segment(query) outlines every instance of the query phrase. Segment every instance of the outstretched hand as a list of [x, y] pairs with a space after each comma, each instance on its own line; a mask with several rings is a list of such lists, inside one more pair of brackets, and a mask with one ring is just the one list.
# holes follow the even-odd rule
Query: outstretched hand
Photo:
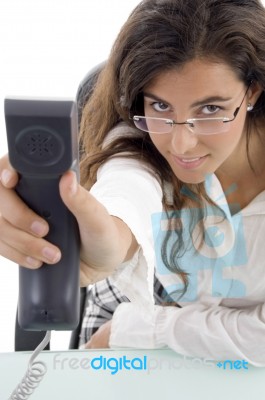
[[[104, 206], [91, 195], [88, 191], [78, 184], [74, 171], [68, 171], [62, 176], [59, 189], [63, 201], [76, 218], [79, 226], [81, 242], [80, 262], [81, 268], [81, 285], [87, 285], [103, 279], [110, 275], [117, 266], [132, 256], [137, 247], [137, 243], [127, 225], [121, 220], [110, 215]], [[46, 220], [35, 213], [20, 199], [14, 189], [18, 181], [18, 176], [16, 172], [11, 166], [7, 156], [0, 159], [0, 254], [18, 264], [32, 269], [41, 267], [42, 263], [55, 264], [61, 259], [60, 249], [49, 242], [45, 238], [49, 230], [49, 226]]]
[[36, 214], [19, 198], [14, 189], [18, 181], [18, 175], [9, 163], [8, 157], [4, 156], [0, 161], [0, 254], [5, 257], [16, 263], [32, 269], [40, 267], [43, 262], [52, 263], [59, 261], [61, 254], [58, 248], [48, 243], [44, 238], [47, 234], [49, 230], [48, 223], [42, 218]]

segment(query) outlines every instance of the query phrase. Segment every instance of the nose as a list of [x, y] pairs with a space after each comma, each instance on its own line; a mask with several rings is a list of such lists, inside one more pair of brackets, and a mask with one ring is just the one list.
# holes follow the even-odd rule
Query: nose
[[190, 150], [196, 147], [196, 146], [198, 142], [198, 137], [191, 132], [189, 130], [187, 126], [185, 125], [175, 125], [173, 130], [171, 134], [172, 136], [171, 143], [173, 150], [176, 154], [185, 154]]

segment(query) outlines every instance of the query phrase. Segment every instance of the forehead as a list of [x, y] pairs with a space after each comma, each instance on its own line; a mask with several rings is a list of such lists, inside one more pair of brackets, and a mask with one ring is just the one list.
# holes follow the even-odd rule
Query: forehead
[[172, 69], [158, 74], [145, 88], [145, 90], [157, 92], [155, 94], [167, 92], [170, 94], [182, 93], [183, 94], [187, 92], [200, 96], [206, 94], [222, 94], [233, 93], [233, 90], [236, 90], [242, 81], [238, 77], [231, 67], [227, 64], [222, 62], [213, 62], [202, 60], [194, 60], [187, 63], [179, 69]]

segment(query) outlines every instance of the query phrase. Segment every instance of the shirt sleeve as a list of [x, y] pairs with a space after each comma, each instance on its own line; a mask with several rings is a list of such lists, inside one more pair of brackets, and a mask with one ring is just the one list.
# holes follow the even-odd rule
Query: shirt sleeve
[[153, 295], [155, 258], [151, 215], [155, 212], [162, 212], [162, 191], [159, 182], [148, 168], [139, 161], [125, 156], [112, 159], [108, 161], [98, 170], [97, 181], [91, 189], [93, 196], [104, 205], [110, 214], [121, 219], [127, 224], [137, 240], [139, 247], [132, 259], [118, 267], [111, 277], [112, 282], [129, 300], [137, 303], [144, 307], [151, 308], [154, 302]]
[[265, 304], [241, 310], [215, 305], [211, 306], [195, 303], [181, 308], [154, 306], [153, 313], [149, 316], [135, 304], [121, 304], [115, 311], [112, 324], [110, 342], [110, 347], [160, 348], [166, 346], [183, 355], [221, 361], [227, 359], [233, 360], [243, 359], [256, 366], [265, 367]]

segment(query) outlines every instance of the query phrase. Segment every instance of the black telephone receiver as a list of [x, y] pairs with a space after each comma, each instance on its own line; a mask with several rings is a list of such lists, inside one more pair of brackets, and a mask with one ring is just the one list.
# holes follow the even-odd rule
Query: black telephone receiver
[[68, 100], [16, 99], [8, 98], [5, 102], [5, 116], [10, 163], [18, 172], [20, 177], [16, 190], [19, 195], [31, 209], [48, 221], [49, 229], [46, 239], [60, 248], [62, 255], [61, 260], [55, 265], [44, 264], [39, 269], [31, 270], [19, 265], [19, 286], [18, 319], [19, 324], [23, 329], [44, 331], [51, 330], [71, 330], [75, 329], [79, 321], [79, 232], [77, 223], [75, 218], [62, 201], [59, 192], [59, 181], [63, 173], [71, 168], [78, 174], [79, 167], [78, 154], [78, 134], [77, 111], [76, 102]]

